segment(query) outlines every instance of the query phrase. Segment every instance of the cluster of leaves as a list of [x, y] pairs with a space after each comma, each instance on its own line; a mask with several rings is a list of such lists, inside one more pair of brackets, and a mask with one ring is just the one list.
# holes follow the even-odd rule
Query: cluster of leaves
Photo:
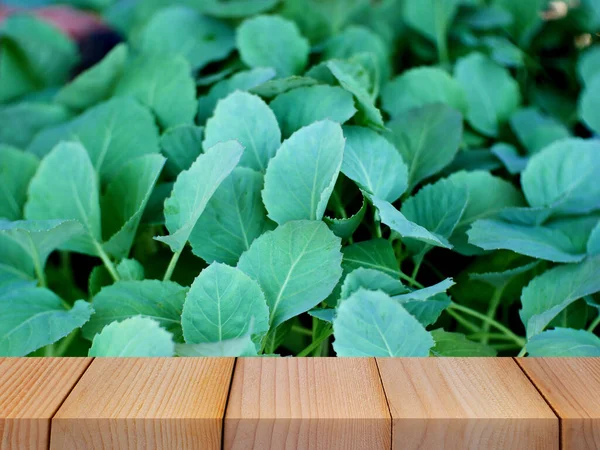
[[144, 1], [76, 0], [77, 6], [96, 10], [127, 38], [94, 66], [69, 80], [79, 56], [75, 45], [53, 27], [25, 14], [11, 16], [0, 28], [0, 252], [0, 354], [128, 356], [213, 355], [325, 355], [378, 356], [600, 355], [600, 338], [594, 334], [600, 322], [600, 140], [600, 45], [596, 43], [600, 14], [596, 0], [552, 3], [541, 0], [226, 0]]

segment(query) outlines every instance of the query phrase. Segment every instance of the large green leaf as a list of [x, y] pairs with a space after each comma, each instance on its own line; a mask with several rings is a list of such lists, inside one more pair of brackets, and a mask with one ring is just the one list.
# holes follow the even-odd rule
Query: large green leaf
[[102, 233], [105, 240], [103, 246], [105, 251], [119, 259], [127, 257], [133, 243], [142, 215], [165, 163], [165, 158], [157, 154], [152, 154], [139, 157], [131, 161], [118, 172], [108, 185], [105, 193], [101, 199], [102, 221]]
[[38, 132], [46, 127], [56, 125], [66, 121], [71, 118], [71, 114], [68, 109], [60, 105], [34, 102], [21, 102], [4, 106], [0, 106], [0, 123], [2, 123], [2, 127], [0, 127], [0, 144], [5, 144], [21, 148], [26, 148]]
[[270, 160], [275, 154], [281, 143], [281, 133], [275, 116], [263, 100], [257, 96], [244, 92], [234, 92], [224, 99], [219, 101], [213, 115], [206, 123], [205, 138], [203, 145], [205, 150], [220, 142], [234, 139], [239, 141], [246, 149], [240, 161], [240, 165], [264, 172]]
[[518, 83], [513, 79], [507, 69], [500, 66], [488, 57], [478, 53], [472, 53], [457, 62], [455, 69], [455, 77], [463, 87], [467, 95], [468, 108], [467, 120], [476, 130], [486, 135], [494, 137], [498, 135], [501, 125], [509, 119], [519, 106], [521, 99]]
[[274, 328], [287, 320], [316, 306], [330, 294], [340, 278], [342, 272], [341, 265], [340, 240], [327, 227], [324, 223], [315, 221], [292, 221], [264, 234], [253, 242], [249, 250], [242, 255], [238, 264], [238, 268], [257, 281], [264, 293], [270, 310], [270, 327]]
[[573, 214], [584, 213], [600, 208], [600, 184], [598, 180], [600, 176], [600, 143], [591, 140], [573, 139], [565, 139], [549, 146], [532, 157], [521, 177], [523, 191], [530, 205], [534, 207], [550, 207], [555, 212]]
[[249, 248], [253, 241], [265, 231], [271, 228], [271, 223], [266, 216], [266, 211], [261, 198], [261, 191], [263, 187], [263, 176], [259, 173], [247, 168], [240, 167], [235, 169], [222, 183], [211, 198], [202, 214], [194, 227], [189, 239], [193, 252], [209, 263], [215, 261], [233, 265], [237, 264], [240, 255]]
[[534, 357], [600, 357], [600, 338], [588, 331], [565, 328], [556, 328], [556, 329], [544, 331], [530, 339], [527, 344], [527, 352], [529, 356]]
[[296, 24], [277, 16], [257, 16], [243, 22], [237, 30], [236, 42], [242, 61], [250, 67], [273, 67], [279, 76], [286, 76], [300, 74], [304, 69], [307, 63], [309, 52], [309, 43], [300, 33]]
[[265, 178], [265, 187], [262, 193], [263, 200], [268, 212], [268, 217], [280, 224], [293, 220], [307, 219], [320, 220], [323, 216], [342, 164], [344, 148], [344, 138], [340, 125], [328, 120], [314, 123], [299, 130], [283, 143], [269, 164]]
[[[435, 183], [424, 187], [415, 195], [407, 199], [402, 205], [401, 212], [408, 220], [444, 238], [449, 239], [460, 220], [467, 206], [469, 197], [466, 186], [450, 179], [443, 179]], [[403, 240], [410, 252], [414, 255], [416, 260], [421, 260], [427, 252], [431, 249], [430, 245], [409, 238]]]
[[459, 4], [463, 0], [406, 0], [404, 3], [403, 15], [407, 23], [426, 37], [439, 45], [445, 40], [451, 24], [457, 12]]
[[69, 123], [57, 127], [49, 128], [39, 133], [28, 148], [30, 152], [43, 156], [47, 154], [60, 142], [66, 140], [73, 140], [80, 141], [87, 151], [94, 167], [104, 185], [109, 180], [129, 161], [141, 155], [159, 152], [158, 143], [158, 134], [153, 117], [148, 110], [131, 98], [114, 98], [87, 111]]
[[364, 289], [373, 291], [380, 290], [391, 296], [408, 293], [408, 288], [403, 285], [401, 281], [396, 278], [391, 276], [384, 272], [378, 270], [360, 267], [347, 274], [341, 288], [341, 294], [340, 299], [345, 299], [349, 297], [360, 289]]
[[[180, 173], [174, 185], [171, 195], [165, 202], [165, 212], [166, 226], [170, 234], [166, 236], [156, 237], [156, 239], [169, 245], [173, 252], [181, 252], [198, 220], [210, 199], [221, 183], [231, 172], [240, 160], [244, 149], [237, 141], [228, 141], [217, 144], [198, 157], [189, 169]], [[202, 179], [202, 183], [197, 182]]]
[[533, 108], [524, 108], [513, 114], [510, 119], [510, 125], [527, 151], [532, 154], [536, 153], [548, 145], [556, 141], [570, 137], [570, 133], [567, 127], [553, 118], [545, 115]]
[[584, 89], [579, 100], [579, 116], [584, 122], [594, 133], [599, 134], [600, 132], [600, 96], [599, 92], [600, 88], [600, 75], [597, 75], [592, 78]]
[[8, 146], [0, 145], [0, 189], [0, 218], [5, 218], [11, 220], [17, 220], [22, 218], [23, 214], [23, 209], [26, 199], [28, 186], [38, 167], [39, 161], [35, 156], [29, 154]]
[[160, 147], [163, 153], [167, 157], [166, 170], [171, 176], [176, 177], [181, 171], [189, 169], [192, 164], [200, 154], [202, 150], [203, 128], [192, 125], [186, 125], [184, 124], [167, 129], [162, 135], [160, 139]]
[[181, 319], [185, 341], [189, 344], [210, 343], [219, 342], [242, 337], [250, 332], [260, 341], [269, 329], [269, 310], [263, 293], [257, 282], [250, 278], [239, 269], [222, 264], [216, 263], [204, 269], [194, 281], [187, 295]]
[[108, 325], [94, 337], [89, 353], [93, 357], [174, 357], [175, 347], [172, 335], [161, 327], [157, 321], [148, 318], [136, 316], [120, 322], [114, 322]]
[[279, 95], [269, 104], [279, 122], [284, 138], [288, 137], [301, 128], [320, 120], [329, 119], [342, 124], [349, 120], [356, 112], [352, 95], [343, 89], [336, 86], [319, 85], [294, 89]]
[[600, 291], [600, 256], [596, 255], [576, 264], [563, 265], [554, 268], [533, 279], [522, 292], [521, 300], [523, 307], [520, 312], [521, 319], [526, 328], [528, 338], [541, 333], [548, 324], [562, 311], [575, 301], [583, 297]]
[[395, 201], [404, 193], [408, 186], [408, 169], [401, 156], [392, 144], [376, 132], [367, 128], [349, 126], [344, 128], [344, 135], [346, 139], [343, 161], [341, 169], [346, 176], [354, 181], [363, 189], [375, 196], [389, 202]]
[[174, 335], [175, 340], [182, 341], [181, 318], [185, 297], [188, 289], [170, 281], [146, 280], [138, 281], [120, 281], [101, 289], [99, 293], [94, 296], [92, 304], [95, 312], [91, 319], [83, 328], [83, 336], [90, 340], [107, 325], [113, 322], [136, 316], [146, 317], [155, 320], [164, 328]]
[[466, 115], [468, 108], [466, 94], [462, 86], [445, 71], [435, 67], [418, 67], [404, 72], [386, 85], [382, 92], [382, 108], [393, 118], [411, 109], [435, 103], [443, 103], [450, 106]]
[[138, 45], [143, 52], [158, 52], [168, 54], [179, 54], [186, 58], [193, 69], [201, 69], [209, 63], [225, 59], [235, 48], [234, 32], [226, 23], [214, 18], [204, 16], [191, 8], [178, 5], [162, 9], [155, 14], [140, 33]]
[[196, 99], [196, 89], [188, 61], [180, 55], [159, 53], [145, 53], [137, 57], [128, 64], [115, 88], [114, 94], [121, 96], [132, 96], [151, 109], [157, 117], [159, 124], [164, 128], [182, 124], [192, 124], [196, 113], [197, 104]]
[[24, 356], [44, 346], [54, 343], [88, 321], [93, 311], [89, 303], [80, 300], [76, 302], [72, 309], [67, 308], [62, 300], [52, 292], [44, 288], [38, 288], [28, 286], [18, 289], [11, 289], [0, 292], [0, 352], [1, 356]]
[[342, 248], [343, 257], [342, 266], [346, 273], [361, 267], [378, 270], [387, 274], [395, 278], [399, 277], [400, 273], [392, 245], [388, 240], [380, 239], [371, 239], [373, 240], [364, 241], [349, 245]]
[[97, 256], [99, 243], [101, 239], [101, 223], [98, 182], [96, 173], [85, 148], [80, 143], [64, 142], [57, 145], [41, 162], [38, 170], [30, 183], [27, 202], [25, 206], [25, 217], [30, 220], [44, 220], [48, 219], [75, 220], [79, 221], [83, 226], [85, 233], [80, 236], [75, 236], [67, 243], [63, 244], [62, 248]]
[[461, 115], [450, 107], [440, 104], [434, 104], [404, 112], [387, 124], [389, 131], [386, 135], [399, 151], [409, 167], [409, 192], [421, 181], [437, 173], [453, 161], [462, 139], [463, 128]]
[[379, 291], [374, 292], [360, 289], [339, 305], [333, 324], [335, 340], [333, 346], [338, 356], [352, 356], [407, 357], [428, 356], [431, 348], [434, 344], [431, 334], [411, 315], [401, 305], [386, 294]]
[[124, 44], [119, 44], [114, 48], [98, 63], [82, 73], [72, 81], [59, 90], [55, 97], [55, 101], [72, 109], [77, 110], [84, 110], [100, 102], [107, 100], [111, 95], [122, 73], [126, 63], [128, 55], [128, 47]]
[[525, 3], [518, 0], [494, 0], [494, 4], [511, 13], [513, 19], [512, 23], [507, 29], [513, 37], [523, 45], [527, 45], [537, 30], [542, 24], [541, 12], [547, 7], [548, 0], [529, 0]]

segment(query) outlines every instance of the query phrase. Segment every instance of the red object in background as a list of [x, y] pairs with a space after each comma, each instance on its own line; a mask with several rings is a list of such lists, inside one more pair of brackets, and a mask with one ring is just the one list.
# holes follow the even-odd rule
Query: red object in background
[[108, 29], [99, 16], [67, 7], [47, 7], [35, 9], [23, 9], [0, 6], [0, 24], [11, 14], [27, 12], [31, 13], [53, 25], [75, 40], [80, 40], [90, 33], [101, 30]]

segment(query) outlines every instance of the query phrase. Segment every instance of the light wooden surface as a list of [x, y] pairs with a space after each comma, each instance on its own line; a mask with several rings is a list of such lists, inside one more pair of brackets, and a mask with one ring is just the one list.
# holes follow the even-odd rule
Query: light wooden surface
[[567, 450], [593, 450], [600, 449], [600, 359], [596, 358], [519, 358], [517, 361], [561, 419], [562, 435], [562, 449]]
[[52, 420], [51, 449], [58, 450], [94, 449], [151, 450], [221, 449], [222, 422], [235, 358], [96, 358]]
[[0, 358], [0, 449], [4, 450], [41, 449], [48, 449], [50, 430], [50, 420], [63, 401], [91, 362], [90, 358], [71, 358], [67, 359], [47, 358]]
[[237, 360], [225, 421], [224, 450], [269, 449], [336, 450], [389, 449], [391, 441], [391, 419], [375, 361], [371, 358], [257, 358]]
[[559, 422], [555, 415], [515, 362], [508, 358], [452, 358], [394, 359], [378, 358], [377, 361], [393, 420], [393, 449], [413, 450], [488, 449], [518, 450], [531, 449], [558, 449]]

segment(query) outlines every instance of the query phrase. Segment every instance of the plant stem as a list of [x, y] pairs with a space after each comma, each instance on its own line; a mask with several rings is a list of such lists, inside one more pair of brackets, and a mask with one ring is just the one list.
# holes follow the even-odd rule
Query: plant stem
[[94, 239], [94, 245], [97, 251], [100, 258], [114, 281], [119, 281], [120, 278], [114, 266], [109, 257], [102, 248], [100, 244]]
[[44, 347], [44, 356], [47, 357], [52, 357], [55, 355], [54, 348], [54, 344], [51, 344]]
[[39, 258], [39, 255], [30, 236], [29, 238], [29, 243], [31, 250], [30, 254], [31, 254], [35, 272], [39, 283], [40, 287], [47, 287], [47, 283], [43, 267]]
[[303, 335], [308, 336], [312, 336], [312, 331], [297, 325], [294, 325], [291, 327], [291, 331], [296, 332]]
[[296, 357], [303, 357], [307, 356], [316, 349], [327, 339], [332, 335], [333, 331], [331, 329], [326, 332], [323, 333], [320, 337], [315, 340], [308, 346], [296, 355], [298, 356]]
[[424, 285], [423, 285], [414, 279], [414, 278], [407, 275], [402, 272], [400, 272], [399, 275], [400, 278], [408, 282], [412, 285], [417, 287], [421, 289], [424, 288]]
[[179, 251], [174, 253], [172, 258], [171, 259], [167, 268], [164, 276], [163, 281], [168, 281], [170, 280], [173, 273], [176, 265], [180, 256], [181, 256], [181, 251]]
[[[503, 291], [504, 291], [504, 286], [502, 287], [496, 288], [490, 302], [487, 313], [487, 317], [493, 319], [495, 316], [501, 300]], [[482, 336], [480, 343], [484, 344], [488, 344], [489, 340], [488, 334], [490, 327], [490, 322], [484, 322], [481, 328]]]
[[526, 346], [523, 346], [521, 350], [517, 356], [517, 357], [521, 357], [525, 356], [526, 352], [527, 352], [526, 350]]
[[510, 338], [503, 334], [499, 333], [490, 333], [476, 332], [468, 336], [468, 338], [473, 339], [479, 339], [484, 335], [488, 337], [489, 339], [494, 340], [512, 341], [512, 338]]
[[75, 329], [61, 341], [59, 346], [56, 348], [55, 352], [56, 356], [64, 356], [64, 355], [75, 338], [77, 337], [78, 333], [78, 329]]
[[595, 328], [599, 326], [600, 324], [600, 310], [596, 318], [588, 328], [587, 331], [592, 332], [596, 329]]
[[448, 309], [453, 309], [459, 311], [477, 318], [485, 322], [489, 322], [489, 324], [497, 329], [503, 333], [512, 340], [518, 345], [523, 347], [526, 343], [524, 338], [520, 337], [514, 333], [504, 325], [489, 317], [477, 311], [467, 307], [452, 302]]
[[421, 257], [417, 263], [416, 263], [412, 273], [411, 276], [413, 280], [416, 280], [419, 270], [423, 261], [423, 260]]
[[460, 324], [464, 326], [466, 328], [474, 332], [478, 332], [479, 328], [473, 324], [456, 312], [452, 310], [448, 309], [445, 311], [452, 317]]

